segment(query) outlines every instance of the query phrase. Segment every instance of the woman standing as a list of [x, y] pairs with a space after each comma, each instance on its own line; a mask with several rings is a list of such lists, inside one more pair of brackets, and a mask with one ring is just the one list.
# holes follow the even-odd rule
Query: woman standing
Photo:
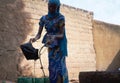
[[39, 30], [35, 38], [31, 38], [30, 41], [33, 42], [34, 42], [40, 38], [43, 28], [44, 26], [46, 30], [46, 34], [45, 34], [43, 39], [42, 42], [43, 43], [48, 47], [48, 51], [49, 65], [49, 75], [50, 83], [68, 83], [68, 74], [66, 64], [67, 48], [67, 42], [65, 30], [65, 20], [64, 16], [60, 13], [60, 1], [58, 0], [49, 0], [48, 3], [48, 14], [41, 17], [40, 19], [39, 26]]

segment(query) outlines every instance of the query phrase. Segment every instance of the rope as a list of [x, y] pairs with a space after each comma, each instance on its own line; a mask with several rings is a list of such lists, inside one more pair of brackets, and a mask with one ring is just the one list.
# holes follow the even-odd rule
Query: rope
[[45, 46], [44, 44], [40, 49], [38, 53], [39, 53], [39, 59], [41, 67], [39, 68], [42, 70], [44, 78], [45, 77], [46, 77], [43, 66], [41, 59], [41, 51]]
[[[42, 69], [43, 75], [45, 77], [46, 77], [43, 67], [43, 65], [41, 59], [41, 50], [44, 49], [42, 48], [46, 46], [44, 45], [43, 45], [38, 52], [40, 64], [41, 65], [40, 69]], [[34, 60], [34, 77], [35, 75], [35, 61], [37, 60]], [[35, 83], [35, 78], [33, 78], [33, 83]]]
[[[38, 52], [40, 64], [41, 65], [40, 69], [42, 70], [44, 78], [45, 77], [46, 77], [45, 73], [42, 62], [41, 57], [42, 54], [41, 53], [42, 50], [46, 45], [48, 48], [47, 43], [51, 40], [48, 41], [42, 46]], [[34, 62], [34, 69], [35, 67], [35, 60]], [[35, 74], [35, 68], [34, 70], [34, 76]]]

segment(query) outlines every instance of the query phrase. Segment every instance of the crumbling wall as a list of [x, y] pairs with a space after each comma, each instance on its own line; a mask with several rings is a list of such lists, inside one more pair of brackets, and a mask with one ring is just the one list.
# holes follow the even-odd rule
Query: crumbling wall
[[111, 24], [95, 20], [94, 20], [93, 24], [93, 28], [94, 44], [96, 52], [96, 69], [99, 71], [118, 71], [118, 68], [120, 68], [120, 59], [119, 61], [120, 57], [120, 26], [118, 25]]

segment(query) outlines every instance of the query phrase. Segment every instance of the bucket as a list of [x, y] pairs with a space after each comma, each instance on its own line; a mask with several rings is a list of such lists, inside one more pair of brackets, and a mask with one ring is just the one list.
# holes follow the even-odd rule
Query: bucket
[[26, 77], [20, 77], [17, 79], [17, 83], [49, 83], [49, 78], [48, 77], [38, 78]]

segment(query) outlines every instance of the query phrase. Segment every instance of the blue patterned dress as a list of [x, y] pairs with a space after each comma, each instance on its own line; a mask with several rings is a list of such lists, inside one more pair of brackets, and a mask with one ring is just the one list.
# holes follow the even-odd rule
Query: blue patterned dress
[[[66, 64], [67, 48], [67, 41], [65, 31], [65, 27], [63, 27], [64, 29], [64, 34], [63, 38], [58, 39], [54, 40], [54, 42], [49, 45], [51, 46], [47, 47], [51, 50], [47, 51], [50, 53], [48, 53], [49, 63], [49, 75], [50, 83], [57, 83], [58, 77], [61, 77], [63, 81], [61, 82], [64, 83], [68, 83], [68, 74]], [[59, 26], [63, 23], [65, 23], [65, 19], [63, 15], [60, 14], [54, 18], [50, 19], [49, 18], [47, 15], [41, 17], [39, 24], [41, 27], [45, 27], [46, 31], [46, 33], [43, 39], [42, 42], [43, 43], [45, 44], [47, 40], [47, 36], [46, 35], [49, 34], [56, 35], [58, 32], [59, 34], [60, 28]]]

